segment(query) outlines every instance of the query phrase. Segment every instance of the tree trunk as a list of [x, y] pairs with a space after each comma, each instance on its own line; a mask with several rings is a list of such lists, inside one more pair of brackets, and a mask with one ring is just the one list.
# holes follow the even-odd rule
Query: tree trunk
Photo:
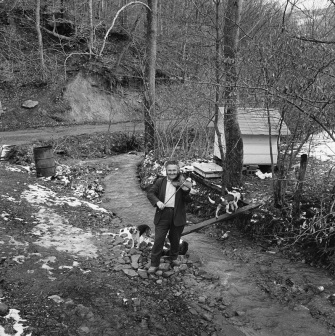
[[155, 78], [156, 68], [157, 36], [157, 0], [148, 0], [148, 5], [151, 10], [147, 10], [147, 51], [146, 68], [144, 82], [145, 89], [144, 96], [144, 124], [145, 130], [144, 141], [145, 153], [155, 149], [155, 127], [154, 123], [155, 109]]
[[46, 70], [44, 58], [43, 42], [42, 35], [40, 27], [40, 0], [36, 0], [36, 11], [35, 15], [36, 23], [36, 28], [38, 40], [38, 48], [39, 52], [41, 69], [42, 73], [42, 79], [45, 80], [46, 78]]
[[220, 6], [222, 6], [221, 0], [215, 0], [215, 37], [215, 84], [216, 82], [215, 91], [215, 105], [214, 124], [214, 128], [218, 141], [218, 147], [220, 152], [222, 167], [222, 187], [221, 189], [222, 195], [224, 194], [227, 186], [227, 172], [224, 147], [222, 141], [222, 134], [219, 128], [219, 123], [223, 122], [222, 118], [220, 118], [220, 113], [219, 108], [222, 104], [222, 89], [221, 91], [222, 84], [221, 55], [221, 47], [220, 24]]
[[225, 20], [224, 33], [224, 66], [226, 74], [226, 80], [224, 96], [225, 104], [224, 125], [226, 145], [225, 162], [227, 169], [227, 182], [229, 187], [235, 186], [237, 187], [241, 185], [243, 162], [243, 143], [237, 117], [237, 108], [238, 98], [237, 83], [238, 79], [237, 70], [237, 59], [239, 35], [239, 26], [241, 14], [242, 0], [228, 0]]
[[93, 18], [93, 0], [88, 0], [89, 10], [89, 33], [90, 31], [89, 38], [89, 52], [91, 56], [93, 54], [94, 42], [94, 35]]
[[300, 216], [300, 207], [301, 197], [303, 189], [303, 182], [305, 178], [305, 175], [307, 167], [307, 154], [303, 154], [302, 156], [301, 154], [300, 167], [299, 174], [296, 191], [295, 191], [293, 203], [292, 217], [296, 219]]

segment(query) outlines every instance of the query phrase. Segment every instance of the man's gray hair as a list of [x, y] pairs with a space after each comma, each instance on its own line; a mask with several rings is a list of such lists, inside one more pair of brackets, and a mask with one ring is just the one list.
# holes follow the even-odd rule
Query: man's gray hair
[[177, 165], [179, 170], [179, 162], [176, 160], [169, 160], [167, 161], [166, 161], [164, 165], [166, 169], [168, 165]]

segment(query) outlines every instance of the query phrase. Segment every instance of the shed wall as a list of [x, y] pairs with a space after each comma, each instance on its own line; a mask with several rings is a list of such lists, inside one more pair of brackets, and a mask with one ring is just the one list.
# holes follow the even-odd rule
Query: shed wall
[[[268, 135], [242, 135], [244, 153], [243, 158], [243, 164], [246, 165], [255, 164], [267, 165], [271, 164], [269, 137]], [[274, 163], [278, 162], [277, 161], [277, 136], [272, 136], [272, 150]], [[214, 155], [219, 158], [221, 158], [218, 146], [218, 139], [215, 134]], [[225, 152], [225, 141], [223, 139], [224, 148]]]

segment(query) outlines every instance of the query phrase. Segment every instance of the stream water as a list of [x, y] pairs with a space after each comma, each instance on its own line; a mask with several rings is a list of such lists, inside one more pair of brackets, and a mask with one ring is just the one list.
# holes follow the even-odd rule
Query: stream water
[[[214, 294], [222, 296], [222, 302], [229, 307], [230, 314], [229, 318], [217, 315], [214, 322], [226, 329], [227, 321], [234, 326], [245, 335], [276, 336], [316, 336], [329, 335], [334, 333], [333, 323], [334, 309], [327, 297], [335, 291], [333, 279], [320, 269], [316, 269], [301, 263], [294, 263], [275, 254], [260, 252], [253, 246], [242, 240], [238, 241], [235, 237], [228, 238], [226, 242], [220, 242], [203, 234], [194, 233], [184, 236], [190, 244], [190, 254], [195, 260], [199, 259], [204, 270], [220, 277], [220, 285], [215, 290], [202, 288], [205, 295], [209, 297]], [[233, 245], [228, 241], [233, 241]]]

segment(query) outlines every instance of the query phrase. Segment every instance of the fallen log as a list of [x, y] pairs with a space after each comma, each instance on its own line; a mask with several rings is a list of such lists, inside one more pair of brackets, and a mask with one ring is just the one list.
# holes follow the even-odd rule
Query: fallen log
[[259, 207], [261, 205], [259, 204], [249, 204], [240, 208], [235, 212], [231, 214], [226, 213], [222, 215], [217, 218], [213, 218], [190, 226], [185, 228], [184, 233], [183, 231], [182, 236], [186, 235], [190, 233], [195, 232], [203, 228], [216, 223], [229, 220], [238, 216], [239, 215], [255, 209]]

